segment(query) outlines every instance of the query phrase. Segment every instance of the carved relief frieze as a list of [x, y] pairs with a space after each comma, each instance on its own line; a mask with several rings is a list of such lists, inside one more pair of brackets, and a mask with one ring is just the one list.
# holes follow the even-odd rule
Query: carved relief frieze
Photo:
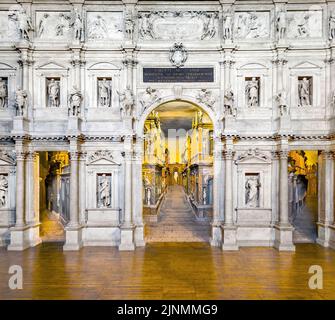
[[292, 11], [287, 13], [288, 26], [287, 33], [288, 38], [296, 38], [300, 39], [307, 38], [317, 38], [322, 37], [322, 11], [311, 10], [307, 11]]
[[270, 33], [270, 19], [269, 12], [235, 12], [235, 18], [234, 22], [235, 36], [236, 39], [253, 39], [268, 38]]

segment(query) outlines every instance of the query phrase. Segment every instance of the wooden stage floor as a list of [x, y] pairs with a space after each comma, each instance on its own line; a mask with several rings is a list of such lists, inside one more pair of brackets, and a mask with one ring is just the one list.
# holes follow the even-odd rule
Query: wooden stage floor
[[[272, 248], [243, 248], [236, 252], [224, 252], [217, 248], [211, 248], [207, 243], [172, 243], [150, 244], [133, 252], [120, 252], [114, 247], [87, 247], [78, 252], [63, 252], [61, 244], [46, 244], [20, 252], [9, 252], [0, 247], [0, 299], [335, 299], [335, 250], [328, 249], [312, 244], [299, 244], [295, 253], [279, 252]], [[23, 266], [23, 290], [12, 290], [8, 288], [8, 267], [15, 264]], [[308, 270], [311, 265], [321, 265], [324, 273], [324, 288], [320, 290], [311, 290], [308, 286], [309, 275]]]

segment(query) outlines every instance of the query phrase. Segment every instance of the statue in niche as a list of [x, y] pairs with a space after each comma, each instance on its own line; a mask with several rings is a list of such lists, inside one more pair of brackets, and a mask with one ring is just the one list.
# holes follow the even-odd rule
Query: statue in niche
[[335, 9], [331, 14], [329, 18], [329, 39], [335, 39]]
[[133, 40], [133, 37], [135, 25], [134, 20], [130, 11], [129, 10], [126, 14], [125, 19], [125, 30], [126, 38], [129, 40]]
[[0, 175], [0, 208], [2, 208], [6, 207], [7, 203], [8, 185], [8, 180], [6, 175]]
[[140, 103], [142, 107], [142, 113], [144, 112], [146, 108], [147, 108], [154, 103], [160, 100], [160, 98], [159, 93], [157, 89], [151, 87], [147, 87], [141, 98]]
[[73, 29], [73, 35], [74, 39], [80, 41], [82, 40], [83, 32], [83, 25], [82, 18], [76, 7], [73, 12], [73, 14], [72, 18], [70, 22], [70, 27], [74, 28]]
[[250, 81], [247, 81], [245, 92], [246, 91], [247, 106], [250, 107], [255, 107], [259, 106], [259, 81], [257, 78], [253, 77]]
[[234, 107], [235, 101], [234, 94], [230, 86], [229, 89], [226, 90], [224, 96], [224, 104], [225, 114], [228, 115], [236, 116], [236, 108]]
[[17, 89], [16, 92], [16, 99], [15, 103], [16, 109], [16, 115], [19, 116], [24, 116], [26, 111], [28, 95], [26, 91], [26, 90], [21, 89]]
[[6, 107], [6, 103], [8, 98], [8, 90], [6, 80], [0, 78], [0, 108], [4, 108]]
[[213, 13], [205, 13], [205, 15], [204, 15], [206, 20], [205, 20], [203, 28], [203, 33], [201, 37], [201, 40], [208, 39], [208, 38], [210, 39], [214, 37], [216, 33], [215, 20], [215, 14]]
[[214, 105], [216, 101], [216, 99], [212, 92], [213, 91], [211, 91], [207, 89], [201, 89], [198, 94], [196, 98], [200, 103], [202, 103], [211, 108], [213, 108]]
[[232, 31], [233, 21], [233, 15], [231, 11], [230, 10], [226, 10], [228, 11], [224, 14], [223, 21], [223, 39], [227, 40], [231, 40], [233, 35]]
[[60, 13], [57, 21], [56, 28], [56, 36], [64, 36], [64, 29], [68, 29], [69, 25], [69, 23], [70, 17], [64, 14], [65, 13]]
[[151, 193], [152, 195], [151, 188], [151, 184], [149, 178], [150, 177], [144, 176], [143, 183], [145, 191], [145, 201], [146, 205], [150, 206], [151, 204]]
[[125, 91], [121, 93], [118, 92], [119, 97], [120, 101], [120, 110], [123, 115], [123, 116], [130, 117], [132, 116], [134, 106], [135, 102], [134, 96], [129, 86], [127, 86]]
[[203, 188], [202, 196], [203, 200], [203, 204], [206, 205], [207, 203], [207, 187], [206, 186], [204, 187]]
[[111, 103], [111, 88], [110, 81], [105, 78], [102, 78], [104, 79], [98, 81], [98, 94], [99, 104], [104, 107], [110, 107]]
[[299, 96], [299, 105], [302, 106], [309, 106], [311, 105], [310, 96], [310, 90], [311, 84], [309, 79], [305, 77], [301, 80], [299, 80], [298, 90]]
[[108, 31], [107, 27], [106, 22], [100, 15], [97, 15], [95, 19], [90, 23], [89, 30], [89, 38], [94, 39], [105, 39], [107, 36]]
[[81, 111], [81, 105], [83, 98], [82, 94], [76, 86], [74, 86], [71, 91], [69, 95], [69, 115], [74, 116], [79, 116]]
[[102, 207], [106, 208], [111, 206], [111, 186], [110, 179], [109, 175], [107, 178], [106, 174], [102, 174], [99, 178], [99, 201], [100, 207]]
[[287, 22], [286, 11], [283, 9], [279, 11], [277, 17], [277, 24], [276, 22], [277, 28], [278, 38], [280, 39], [284, 39], [286, 34]]
[[288, 109], [287, 102], [286, 92], [283, 90], [276, 95], [275, 99], [279, 108], [280, 116], [288, 115], [289, 111]]
[[9, 15], [9, 18], [15, 21], [16, 21], [20, 36], [21, 39], [30, 40], [29, 33], [29, 31], [33, 30], [32, 22], [25, 9], [21, 6], [20, 10], [16, 10], [13, 14]]
[[46, 27], [48, 23], [49, 14], [48, 13], [44, 13], [44, 14], [40, 21], [38, 29], [38, 37], [42, 37], [42, 36], [44, 33], [46, 29]]
[[253, 208], [258, 207], [259, 205], [259, 190], [261, 186], [258, 176], [251, 176], [247, 178], [245, 186], [245, 200], [246, 206]]
[[59, 81], [54, 80], [56, 79], [51, 79], [48, 84], [48, 94], [49, 106], [52, 107], [59, 107], [60, 103], [60, 88]]
[[152, 20], [152, 14], [150, 13], [143, 13], [139, 15], [138, 18], [140, 20], [139, 33], [140, 37], [144, 39], [152, 39], [154, 38]]

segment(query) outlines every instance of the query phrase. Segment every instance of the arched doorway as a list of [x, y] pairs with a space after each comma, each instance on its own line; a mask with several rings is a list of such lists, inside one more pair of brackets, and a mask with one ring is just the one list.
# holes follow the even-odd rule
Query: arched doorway
[[203, 241], [210, 242], [210, 225], [213, 215], [213, 154], [214, 142], [213, 138], [214, 126], [210, 109], [206, 109], [192, 102], [183, 100], [171, 100], [163, 102], [147, 111], [143, 120], [143, 138], [142, 187], [143, 218], [146, 225], [145, 234], [146, 242], [194, 242]]

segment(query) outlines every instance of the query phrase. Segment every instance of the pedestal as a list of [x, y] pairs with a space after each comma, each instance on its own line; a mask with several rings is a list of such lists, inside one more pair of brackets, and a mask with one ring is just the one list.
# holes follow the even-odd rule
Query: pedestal
[[122, 226], [120, 230], [120, 241], [119, 250], [122, 251], [132, 251], [135, 249], [134, 240], [134, 227], [132, 226]]
[[318, 244], [324, 247], [329, 247], [330, 231], [330, 225], [328, 224], [318, 222], [317, 225], [317, 232], [318, 236], [316, 240], [317, 244]]
[[224, 131], [227, 132], [231, 133], [235, 133], [236, 131], [236, 117], [235, 117], [232, 115], [226, 115], [223, 120]]
[[124, 128], [126, 130], [132, 130], [133, 126], [133, 118], [130, 116], [125, 116], [123, 120]]
[[295, 251], [295, 247], [293, 243], [293, 234], [294, 228], [290, 225], [289, 224], [285, 225], [280, 225], [280, 224], [274, 226], [275, 230], [275, 238], [274, 247], [280, 251]]
[[218, 247], [220, 247], [222, 244], [222, 234], [221, 225], [219, 224], [213, 223], [211, 227], [211, 240], [210, 242], [211, 246]]
[[27, 226], [19, 227], [12, 227], [10, 230], [10, 243], [8, 247], [7, 246], [7, 250], [12, 251], [22, 251], [30, 247], [30, 227], [26, 225]]
[[82, 227], [78, 226], [79, 227], [66, 227], [65, 230], [66, 240], [64, 245], [63, 248], [64, 251], [76, 251], [80, 249], [83, 245], [82, 238]]
[[22, 133], [30, 131], [29, 130], [29, 123], [30, 121], [26, 118], [22, 116], [17, 116], [13, 118], [13, 127], [12, 134], [18, 133]]
[[329, 226], [330, 235], [329, 236], [329, 247], [333, 249], [335, 249], [335, 225], [330, 225], [332, 226]]
[[289, 115], [284, 115], [280, 117], [280, 122], [279, 120], [280, 127], [280, 131], [283, 132], [287, 132], [291, 131], [291, 119]]
[[136, 247], [141, 247], [145, 246], [144, 233], [144, 225], [136, 225], [134, 232], [135, 243]]
[[68, 119], [68, 134], [76, 134], [80, 132], [81, 132], [82, 128], [82, 119], [76, 116], [70, 116]]
[[237, 231], [237, 227], [235, 226], [228, 225], [224, 225], [222, 228], [223, 242], [222, 246], [222, 250], [227, 251], [235, 251], [239, 249], [239, 248], [237, 244], [237, 237], [236, 239]]

